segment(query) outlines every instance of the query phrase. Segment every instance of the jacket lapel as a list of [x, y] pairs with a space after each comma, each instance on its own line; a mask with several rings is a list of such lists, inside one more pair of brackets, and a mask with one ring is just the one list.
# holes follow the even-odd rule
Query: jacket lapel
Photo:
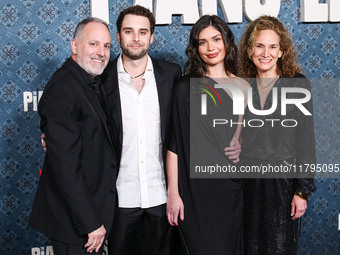
[[118, 57], [111, 62], [110, 62], [103, 75], [103, 83], [104, 87], [107, 97], [110, 110], [110, 117], [112, 121], [110, 121], [110, 125], [115, 142], [118, 147], [116, 153], [118, 162], [118, 166], [119, 165], [122, 148], [123, 133], [122, 122], [122, 116], [120, 96], [119, 89], [117, 69], [117, 63]]
[[97, 97], [90, 87], [88, 85], [95, 82], [84, 69], [83, 69], [70, 57], [64, 64], [65, 68], [70, 70], [74, 75], [74, 77], [79, 85], [83, 90], [86, 96], [93, 107], [99, 116], [100, 119], [104, 128], [106, 134], [110, 142], [110, 145], [113, 146], [112, 139], [108, 128], [106, 115]]
[[85, 85], [87, 86], [83, 86], [83, 89], [85, 94], [95, 110], [99, 116], [100, 119], [104, 128], [106, 134], [110, 142], [110, 145], [113, 146], [112, 138], [110, 133], [109, 128], [107, 124], [107, 117], [105, 112], [104, 111], [103, 107], [102, 107], [98, 98], [94, 91], [93, 92], [89, 85]]
[[159, 103], [160, 108], [161, 128], [161, 136], [163, 144], [164, 144], [165, 136], [166, 124], [166, 120], [168, 109], [168, 104], [169, 96], [171, 93], [171, 91], [169, 91], [169, 86], [165, 86], [168, 80], [167, 71], [166, 73], [162, 67], [161, 67], [156, 59], [152, 58], [151, 57], [152, 60], [154, 71], [155, 78], [157, 87]]

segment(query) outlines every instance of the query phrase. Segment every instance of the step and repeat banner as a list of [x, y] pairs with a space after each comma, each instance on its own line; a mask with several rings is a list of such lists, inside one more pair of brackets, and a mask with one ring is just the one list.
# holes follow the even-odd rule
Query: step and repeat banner
[[[115, 40], [116, 29], [115, 24], [118, 13], [135, 3], [131, 0], [83, 0], [0, 0], [0, 199], [0, 254], [52, 255], [53, 251], [48, 239], [43, 235], [28, 228], [28, 221], [44, 157], [40, 139], [39, 118], [37, 111], [37, 105], [47, 82], [51, 76], [71, 54], [70, 43], [76, 24], [93, 13], [109, 21], [112, 38], [111, 59], [120, 53], [119, 45]], [[261, 11], [276, 16], [285, 24], [292, 36], [301, 65], [307, 78], [321, 78], [327, 80], [340, 77], [340, 5], [338, 0], [321, 1], [315, 0], [282, 0], [252, 1], [206, 0], [140, 1], [135, 2], [155, 10], [157, 24], [149, 55], [183, 65], [186, 60], [185, 52], [191, 27], [202, 13], [216, 13], [228, 22], [238, 42], [246, 25]], [[316, 254], [340, 255], [340, 179], [324, 178], [321, 174], [315, 181], [318, 190], [309, 199], [307, 212], [302, 221], [301, 240], [298, 244], [299, 255]], [[321, 164], [340, 164], [340, 82], [326, 82], [312, 87], [316, 138], [317, 162]]]

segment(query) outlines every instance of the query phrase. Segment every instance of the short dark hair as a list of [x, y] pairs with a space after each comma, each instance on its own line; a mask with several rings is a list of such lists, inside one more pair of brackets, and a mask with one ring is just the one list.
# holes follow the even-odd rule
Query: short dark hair
[[231, 72], [229, 73], [237, 74], [237, 48], [234, 42], [234, 36], [231, 30], [226, 23], [219, 17], [215, 15], [204, 15], [194, 24], [190, 32], [190, 36], [188, 45], [185, 52], [188, 58], [188, 59], [184, 66], [185, 72], [193, 76], [198, 77], [204, 77], [207, 70], [205, 63], [200, 56], [198, 51], [199, 43], [198, 37], [201, 31], [206, 28], [211, 26], [221, 33], [226, 51], [226, 55], [224, 59], [224, 65], [226, 73]]
[[73, 38], [75, 38], [79, 36], [86, 25], [91, 22], [96, 22], [101, 23], [104, 24], [110, 33], [109, 26], [104, 20], [103, 20], [99, 18], [93, 17], [87, 17], [78, 23], [75, 30]]
[[117, 19], [116, 25], [117, 27], [117, 32], [120, 33], [123, 20], [126, 15], [129, 14], [146, 17], [149, 20], [150, 24], [150, 30], [152, 35], [154, 33], [155, 25], [155, 18], [151, 11], [148, 9], [144, 7], [139, 5], [135, 5], [127, 8], [121, 11]]

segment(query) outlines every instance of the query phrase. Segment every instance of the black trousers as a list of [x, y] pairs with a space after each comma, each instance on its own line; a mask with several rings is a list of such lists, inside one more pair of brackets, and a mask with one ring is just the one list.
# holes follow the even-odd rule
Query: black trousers
[[[166, 217], [166, 204], [145, 209], [137, 208], [117, 208], [114, 221], [109, 239], [108, 252], [109, 255], [130, 255], [141, 254], [137, 251], [141, 249], [144, 251], [143, 255], [153, 255], [168, 254], [168, 240], [167, 240], [171, 230]], [[142, 240], [138, 246], [138, 240], [140, 240], [140, 231]]]
[[51, 238], [51, 243], [52, 241], [54, 255], [87, 255], [91, 254], [96, 255], [102, 255], [103, 250], [103, 246], [102, 244], [101, 248], [98, 253], [94, 251], [92, 253], [88, 253], [85, 248], [84, 245], [78, 245], [68, 244], [52, 239]]

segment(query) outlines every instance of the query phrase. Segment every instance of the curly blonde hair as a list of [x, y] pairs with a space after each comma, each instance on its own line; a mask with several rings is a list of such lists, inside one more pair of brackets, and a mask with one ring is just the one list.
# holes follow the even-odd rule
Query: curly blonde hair
[[290, 35], [284, 26], [277, 18], [269, 16], [261, 16], [249, 24], [240, 41], [238, 52], [238, 58], [239, 62], [238, 75], [245, 78], [251, 78], [256, 76], [257, 72], [256, 66], [250, 58], [248, 53], [248, 49], [254, 50], [255, 42], [256, 38], [262, 30], [271, 30], [275, 32], [279, 35], [280, 39], [280, 49], [282, 52], [282, 57], [278, 59], [277, 66], [277, 73], [283, 76], [288, 77], [293, 77], [297, 73], [301, 73], [301, 69], [297, 61], [296, 54]]

